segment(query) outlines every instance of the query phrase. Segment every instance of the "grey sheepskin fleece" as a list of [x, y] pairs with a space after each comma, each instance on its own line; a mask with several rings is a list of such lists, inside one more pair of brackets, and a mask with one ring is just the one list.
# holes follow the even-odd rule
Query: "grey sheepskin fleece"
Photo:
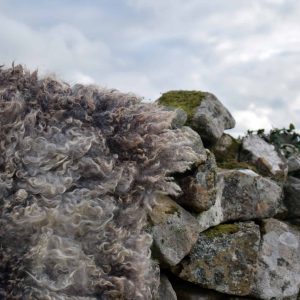
[[133, 94], [124, 94], [116, 90], [101, 89], [97, 86], [69, 85], [51, 77], [40, 79], [35, 71], [31, 73], [19, 65], [9, 69], [0, 68], [0, 299], [20, 299], [68, 299], [152, 299], [154, 294], [153, 287], [157, 286], [151, 262], [151, 236], [145, 231], [146, 217], [153, 204], [157, 193], [176, 195], [181, 190], [173, 180], [172, 174], [185, 171], [191, 167], [197, 155], [192, 148], [191, 142], [180, 129], [172, 129], [171, 124], [174, 114], [155, 104], [145, 103]]

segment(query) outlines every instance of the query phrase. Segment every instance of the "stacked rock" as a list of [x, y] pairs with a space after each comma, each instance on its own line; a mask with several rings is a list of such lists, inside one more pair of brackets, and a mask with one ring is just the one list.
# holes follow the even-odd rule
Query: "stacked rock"
[[295, 155], [287, 160], [272, 145], [256, 134], [249, 135], [238, 140], [223, 132], [234, 127], [235, 122], [231, 114], [213, 94], [197, 91], [172, 91], [164, 94], [158, 99], [157, 103], [177, 112], [172, 125], [182, 128], [188, 126], [198, 133], [206, 148], [207, 160], [199, 164], [195, 164], [191, 170], [173, 176], [183, 191], [178, 197], [161, 196], [157, 201], [157, 205], [149, 216], [153, 237], [152, 257], [160, 264], [161, 274], [160, 299], [194, 300], [199, 299], [298, 299], [300, 286], [300, 176], [300, 155]]

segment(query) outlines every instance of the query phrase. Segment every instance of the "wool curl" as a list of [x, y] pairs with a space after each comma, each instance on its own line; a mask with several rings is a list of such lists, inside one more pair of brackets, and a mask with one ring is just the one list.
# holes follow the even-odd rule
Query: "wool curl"
[[155, 292], [152, 287], [157, 286], [150, 258], [152, 238], [145, 230], [147, 212], [152, 208], [157, 193], [178, 195], [180, 189], [173, 179], [172, 174], [189, 169], [198, 158], [191, 142], [180, 129], [170, 127], [175, 113], [165, 110], [157, 104], [145, 103], [133, 94], [125, 94], [115, 90], [103, 89], [92, 85], [86, 86], [78, 84], [73, 86], [51, 77], [40, 79], [35, 71], [31, 73], [20, 65], [7, 69], [0, 68], [0, 281], [0, 298], [9, 299], [77, 300], [112, 299], [153, 299]]

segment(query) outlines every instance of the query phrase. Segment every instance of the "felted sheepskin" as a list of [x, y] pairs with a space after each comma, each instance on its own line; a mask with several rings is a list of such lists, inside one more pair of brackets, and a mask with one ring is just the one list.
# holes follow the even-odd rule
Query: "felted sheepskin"
[[70, 85], [51, 77], [39, 79], [36, 72], [30, 73], [20, 65], [7, 69], [0, 68], [0, 298], [12, 300], [17, 299], [59, 300], [92, 299], [153, 299], [157, 285], [150, 257], [151, 236], [145, 230], [146, 217], [154, 202], [156, 193], [175, 195], [181, 190], [173, 180], [172, 174], [189, 170], [197, 155], [192, 148], [191, 142], [180, 129], [171, 129], [174, 113], [152, 103], [144, 103], [133, 94], [125, 94], [115, 90], [101, 89], [96, 86]]

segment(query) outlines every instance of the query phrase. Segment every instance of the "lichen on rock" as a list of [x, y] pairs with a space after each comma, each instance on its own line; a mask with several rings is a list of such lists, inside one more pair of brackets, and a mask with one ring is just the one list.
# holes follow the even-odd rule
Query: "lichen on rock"
[[222, 225], [218, 228], [207, 231], [200, 234], [197, 242], [190, 252], [189, 256], [184, 259], [178, 266], [173, 268], [173, 272], [183, 279], [199, 285], [203, 287], [229, 294], [238, 295], [248, 295], [252, 289], [254, 277], [255, 267], [260, 239], [260, 234], [259, 227], [252, 222], [245, 222], [226, 225]]

